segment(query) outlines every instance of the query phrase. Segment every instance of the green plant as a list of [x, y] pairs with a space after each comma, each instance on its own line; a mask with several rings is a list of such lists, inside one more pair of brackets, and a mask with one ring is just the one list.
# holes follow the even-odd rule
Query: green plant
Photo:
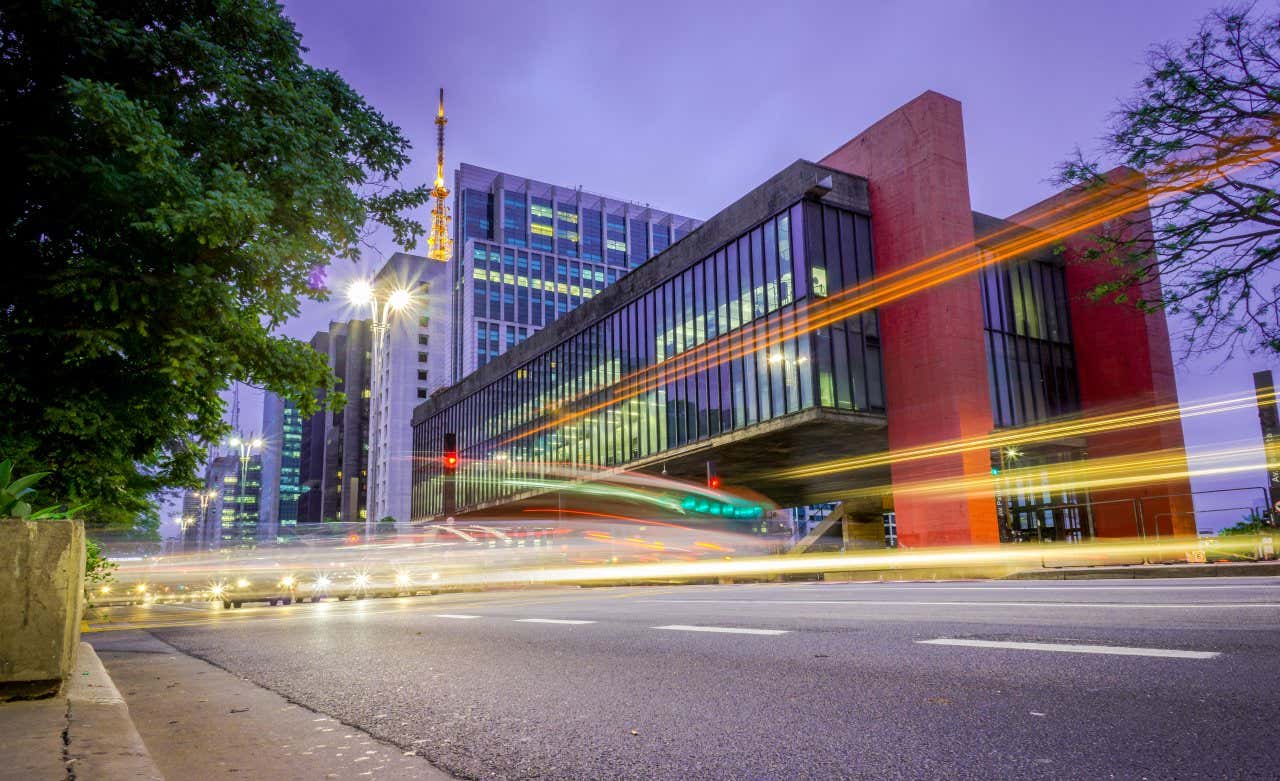
[[91, 592], [97, 587], [105, 584], [114, 580], [114, 571], [119, 567], [116, 563], [109, 561], [102, 548], [97, 542], [91, 539], [86, 539], [86, 553], [85, 586], [87, 592]]
[[0, 516], [28, 520], [50, 519], [64, 517], [60, 511], [61, 505], [55, 505], [35, 512], [30, 502], [35, 498], [36, 493], [33, 486], [50, 473], [46, 471], [32, 473], [13, 479], [13, 463], [10, 459], [0, 462]]

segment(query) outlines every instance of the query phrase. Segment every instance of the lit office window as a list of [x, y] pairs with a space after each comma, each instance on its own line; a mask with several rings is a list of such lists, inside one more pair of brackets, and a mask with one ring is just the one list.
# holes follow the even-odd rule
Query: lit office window
[[579, 245], [579, 219], [576, 205], [569, 203], [556, 203], [556, 253], [562, 255], [577, 258]]
[[545, 251], [553, 251], [554, 227], [554, 211], [552, 203], [549, 199], [540, 198], [536, 196], [530, 196], [529, 202], [530, 236], [530, 245], [533, 249]]

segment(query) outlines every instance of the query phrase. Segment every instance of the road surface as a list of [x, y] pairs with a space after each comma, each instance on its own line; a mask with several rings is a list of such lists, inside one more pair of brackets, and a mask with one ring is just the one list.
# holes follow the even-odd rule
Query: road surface
[[142, 628], [175, 647], [464, 777], [528, 779], [758, 779], [1277, 778], [1280, 663], [1280, 578], [1120, 581], [795, 584], [567, 589], [459, 594], [227, 611], [194, 605], [114, 608], [99, 630]]

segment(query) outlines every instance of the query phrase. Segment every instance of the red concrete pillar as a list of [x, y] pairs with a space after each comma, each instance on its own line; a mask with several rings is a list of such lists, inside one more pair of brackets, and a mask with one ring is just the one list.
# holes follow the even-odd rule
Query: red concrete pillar
[[[822, 160], [820, 164], [868, 178], [877, 273], [886, 273], [975, 241], [960, 102], [934, 92], [927, 92], [893, 112]], [[971, 276], [921, 291], [879, 310], [890, 449], [896, 449], [988, 433], [993, 429], [979, 283]], [[909, 547], [987, 543], [999, 541], [993, 492], [977, 496], [922, 499], [900, 494], [894, 500], [900, 544]], [[989, 475], [990, 460], [984, 451], [892, 466], [894, 485], [923, 480], [972, 478]]]
[[[1088, 415], [1178, 402], [1168, 328], [1163, 312], [1145, 314], [1132, 305], [1092, 299], [1088, 294], [1100, 284], [1117, 279], [1122, 270], [1105, 259], [1087, 260], [1084, 253], [1094, 245], [1095, 228], [1068, 237], [1064, 240], [1068, 296], [1082, 413]], [[1095, 533], [1100, 537], [1196, 535], [1189, 479], [1158, 480], [1138, 486], [1091, 493]], [[1177, 420], [1160, 425], [1088, 436], [1086, 444], [1089, 458], [1138, 456], [1158, 451], [1185, 451], [1181, 423]], [[1045, 211], [1081, 200], [1078, 191], [1071, 190], [1058, 194], [1008, 219], [1036, 227]], [[1117, 168], [1106, 175], [1118, 197], [1142, 186], [1142, 181], [1132, 169]], [[1130, 236], [1151, 236], [1150, 212], [1144, 207], [1123, 220]], [[1156, 299], [1161, 283], [1156, 277], [1129, 291], [1131, 298]], [[1054, 217], [1066, 216], [1061, 210]]]

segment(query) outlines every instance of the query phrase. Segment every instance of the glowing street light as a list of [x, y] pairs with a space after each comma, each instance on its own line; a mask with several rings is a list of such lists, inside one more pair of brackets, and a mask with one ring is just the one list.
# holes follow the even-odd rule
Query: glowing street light
[[262, 447], [264, 443], [262, 439], [256, 435], [247, 437], [237, 434], [228, 438], [228, 445], [239, 450], [240, 470], [240, 477], [237, 487], [237, 502], [236, 510], [237, 522], [244, 509], [244, 490], [247, 479], [247, 470], [253, 451]]
[[358, 306], [364, 306], [374, 301], [374, 293], [371, 284], [364, 280], [357, 280], [348, 287], [348, 297], [351, 302]]
[[371, 356], [369, 426], [371, 443], [366, 470], [366, 541], [373, 541], [375, 529], [375, 510], [378, 456], [383, 448], [377, 446], [381, 441], [380, 415], [382, 382], [381, 357], [391, 317], [413, 307], [415, 295], [411, 289], [403, 287], [379, 291], [371, 281], [361, 279], [353, 282], [347, 287], [347, 296], [350, 303], [358, 307], [369, 306], [371, 337]]

